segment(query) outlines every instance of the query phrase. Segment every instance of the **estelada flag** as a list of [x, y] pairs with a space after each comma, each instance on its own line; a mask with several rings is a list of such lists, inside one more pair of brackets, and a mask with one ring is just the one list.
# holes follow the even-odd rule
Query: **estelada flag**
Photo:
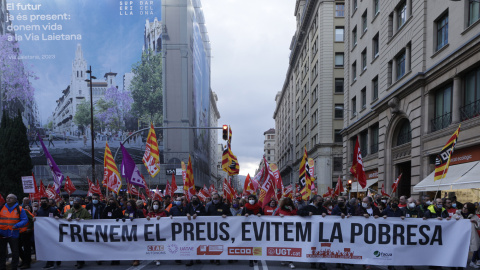
[[311, 194], [311, 184], [310, 171], [308, 163], [308, 159], [306, 147], [304, 149], [304, 154], [302, 159], [301, 162], [299, 170], [299, 182], [298, 180], [300, 192], [301, 193], [304, 200], [308, 200]]
[[341, 192], [344, 192], [343, 183], [340, 177], [341, 176], [339, 176], [336, 187], [335, 186], [335, 191], [334, 193], [336, 196], [340, 196]]
[[76, 189], [74, 185], [73, 184], [73, 183], [69, 177], [68, 175], [66, 178], [66, 181], [64, 187], [65, 192], [71, 196], [72, 193], [76, 191]]
[[435, 168], [434, 181], [440, 180], [441, 179], [445, 177], [448, 171], [448, 169], [453, 152], [458, 139], [460, 128], [460, 124], [459, 126], [452, 136], [450, 138], [439, 154], [437, 156], [435, 162]]
[[384, 182], [383, 184], [382, 182], [381, 192], [382, 196], [386, 197], [390, 197], [390, 195], [385, 192]]
[[176, 192], [178, 188], [176, 182], [175, 176], [176, 175], [172, 174], [171, 185], [172, 192], [174, 193]]
[[151, 126], [148, 134], [145, 151], [144, 155], [142, 159], [142, 160], [148, 171], [151, 176], [151, 177], [155, 177], [158, 173], [160, 170], [159, 154], [159, 150], [158, 146], [157, 139], [153, 125], [151, 122]]
[[401, 173], [392, 185], [392, 193], [396, 192], [398, 186], [402, 176], [402, 173]]
[[121, 188], [122, 184], [122, 182], [120, 174], [115, 163], [110, 149], [108, 145], [108, 142], [106, 142], [104, 157], [104, 175], [103, 180], [102, 182], [104, 187], [105, 187], [109, 190], [117, 194], [118, 194]]
[[129, 183], [127, 183], [127, 185], [128, 193], [132, 196], [138, 196], [140, 195], [138, 191], [135, 187], [135, 186]]
[[359, 144], [358, 135], [357, 137], [354, 151], [353, 162], [351, 169], [350, 167], [350, 172], [354, 175], [361, 187], [364, 188], [366, 187], [366, 176], [363, 164], [361, 150]]
[[270, 201], [273, 196], [275, 196], [275, 178], [272, 171], [271, 170], [269, 164], [265, 158], [265, 156], [263, 157], [264, 161], [264, 169], [266, 174], [266, 178], [261, 188], [259, 199], [260, 204], [261, 202], [262, 208], [266, 206]]

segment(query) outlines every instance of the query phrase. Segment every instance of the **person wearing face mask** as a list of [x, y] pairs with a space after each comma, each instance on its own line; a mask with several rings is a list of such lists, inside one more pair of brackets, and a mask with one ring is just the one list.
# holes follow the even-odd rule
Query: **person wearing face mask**
[[190, 203], [187, 204], [186, 211], [186, 215], [189, 220], [190, 220], [192, 216], [194, 220], [197, 216], [204, 216], [206, 215], [206, 211], [204, 206], [202, 205], [198, 196], [197, 195], [193, 195], [191, 199]]
[[[221, 216], [225, 218], [232, 215], [229, 208], [222, 200], [219, 194], [215, 192], [213, 193], [212, 194], [212, 201], [207, 204], [206, 209], [207, 216]], [[217, 264], [215, 265], [220, 265], [220, 261], [218, 260], [212, 260], [209, 262]]]
[[33, 202], [32, 205], [32, 213], [35, 217], [37, 214], [37, 212], [39, 208], [39, 203], [37, 202]]
[[[43, 196], [40, 200], [40, 206], [36, 212], [36, 217], [53, 217], [58, 219], [60, 217], [58, 212], [55, 208], [51, 207], [48, 203], [48, 198]], [[54, 264], [56, 262], [51, 261], [47, 261], [43, 269], [51, 269], [55, 267]], [[34, 217], [34, 221], [36, 220]]]
[[448, 198], [443, 200], [444, 204], [444, 208], [446, 209], [449, 214], [450, 217], [452, 217], [457, 213], [458, 209], [452, 206], [452, 200]]
[[244, 208], [242, 210], [241, 215], [244, 216], [248, 217], [250, 215], [255, 215], [260, 216], [264, 214], [263, 210], [260, 204], [258, 203], [257, 198], [255, 195], [249, 195], [247, 201]]
[[470, 220], [471, 224], [471, 237], [470, 241], [469, 252], [473, 253], [469, 266], [476, 269], [480, 268], [480, 266], [476, 263], [480, 262], [480, 257], [478, 253], [480, 252], [479, 248], [480, 242], [479, 236], [477, 232], [480, 228], [480, 220], [478, 210], [476, 211], [474, 204], [470, 203], [464, 203], [462, 209], [457, 211], [457, 214], [454, 215], [455, 220], [466, 219]]
[[301, 209], [302, 208], [308, 204], [303, 200], [302, 195], [301, 193], [297, 192], [295, 196], [295, 198], [294, 205], [297, 210]]
[[[322, 215], [324, 218], [327, 214], [328, 216], [328, 211], [324, 206], [323, 197], [319, 195], [314, 195], [311, 200], [310, 204], [297, 211], [298, 216], [303, 216]], [[327, 201], [327, 207], [329, 203]]]
[[172, 219], [172, 217], [181, 216], [186, 216], [186, 210], [180, 197], [177, 197], [173, 203], [172, 202], [172, 207], [170, 208], [169, 215]]
[[371, 216], [375, 217], [373, 218], [378, 218], [381, 214], [381, 213], [378, 208], [373, 205], [373, 201], [371, 197], [364, 197], [362, 200], [362, 205], [356, 208], [355, 216], [365, 216], [363, 217], [368, 218]]
[[[82, 201], [81, 198], [76, 197], [74, 201], [73, 208], [72, 208], [66, 212], [64, 218], [68, 221], [77, 220], [75, 221], [86, 220], [92, 219], [90, 214], [86, 209], [81, 206]], [[85, 261], [77, 261], [77, 264], [75, 265], [77, 269], [81, 269], [85, 265]]]
[[87, 205], [86, 206], [87, 212], [88, 210], [92, 217], [92, 219], [101, 219], [105, 206], [104, 204], [100, 202], [100, 195], [98, 194], [93, 194], [92, 197], [91, 203], [90, 203]]
[[240, 207], [239, 199], [233, 199], [231, 208], [230, 209], [232, 216], [241, 216], [242, 212], [243, 209], [241, 208]]
[[[147, 214], [146, 219], [149, 220], [152, 218], [156, 218], [156, 220], [160, 220], [161, 217], [166, 217], [168, 213], [164, 208], [162, 204], [159, 200], [154, 200], [152, 204], [152, 210]], [[159, 260], [155, 260], [155, 263], [157, 266], [161, 265], [161, 261]]]
[[457, 209], [463, 209], [464, 204], [460, 202], [457, 201], [457, 197], [455, 196], [451, 196], [450, 199], [452, 203], [452, 207], [456, 208]]
[[419, 208], [422, 213], [425, 213], [430, 205], [432, 205], [432, 202], [430, 200], [430, 196], [428, 195], [423, 195], [420, 199], [420, 201]]
[[419, 218], [423, 217], [423, 214], [417, 206], [415, 201], [411, 196], [407, 201], [407, 205], [405, 208], [405, 217], [408, 218]]
[[[107, 204], [104, 209], [101, 216], [101, 219], [114, 219], [118, 220], [122, 218], [123, 216], [122, 212], [119, 206], [117, 201], [112, 197], [108, 198]], [[119, 265], [121, 261], [111, 261], [111, 265]]]
[[395, 197], [394, 196], [391, 200], [391, 202], [387, 207], [382, 213], [382, 215], [384, 218], [391, 217], [399, 217], [403, 219], [405, 218], [405, 214], [404, 209], [399, 207], [399, 199]]
[[429, 206], [428, 207], [424, 213], [424, 215], [423, 219], [436, 218], [440, 220], [444, 218], [448, 219], [449, 221], [450, 217], [447, 211], [443, 206], [442, 199], [438, 197], [435, 201], [435, 204], [433, 204]]
[[340, 216], [343, 218], [352, 216], [352, 215], [349, 211], [348, 207], [347, 206], [345, 197], [341, 196], [337, 198], [337, 205], [333, 208], [332, 213], [332, 215], [336, 216]]

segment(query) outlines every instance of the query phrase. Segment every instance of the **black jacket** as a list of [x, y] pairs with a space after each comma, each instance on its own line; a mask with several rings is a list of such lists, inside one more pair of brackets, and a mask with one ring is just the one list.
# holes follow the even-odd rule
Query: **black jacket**
[[206, 209], [208, 217], [209, 216], [220, 216], [224, 215], [228, 216], [232, 216], [230, 209], [227, 205], [222, 202], [220, 202], [217, 204], [213, 204], [213, 202], [209, 202], [207, 205]]
[[303, 207], [299, 210], [297, 211], [297, 215], [302, 216], [309, 216], [309, 212], [312, 212], [314, 216], [315, 215], [321, 215], [324, 213], [328, 215], [328, 211], [323, 206], [317, 207], [311, 204], [310, 204]]
[[[363, 216], [364, 214], [368, 214], [367, 210], [364, 207], [360, 206], [356, 208], [355, 216]], [[381, 213], [378, 208], [373, 205], [372, 204], [373, 215], [371, 216], [381, 216]]]
[[187, 215], [188, 214], [189, 214], [193, 216], [195, 214], [198, 216], [206, 216], [206, 210], [204, 206], [201, 203], [195, 207], [192, 203], [188, 203], [185, 210]]
[[115, 205], [113, 206], [106, 206], [103, 210], [102, 214], [101, 215], [101, 219], [119, 219], [123, 217], [122, 210]]
[[41, 207], [39, 207], [36, 213], [36, 216], [41, 217], [49, 217], [51, 213], [55, 218], [55, 216], [60, 217], [58, 209], [55, 207], [49, 206], [49, 207], [45, 209]]
[[[87, 212], [88, 210], [92, 217], [92, 219], [101, 219], [103, 214], [103, 212], [106, 206], [102, 203], [98, 203], [95, 205], [92, 203], [90, 203], [86, 206]], [[95, 212], [94, 212], [93, 208], [96, 207]]]

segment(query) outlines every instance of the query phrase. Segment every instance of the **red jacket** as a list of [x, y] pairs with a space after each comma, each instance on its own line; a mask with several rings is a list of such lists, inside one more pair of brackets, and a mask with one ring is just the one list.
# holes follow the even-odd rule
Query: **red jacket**
[[297, 210], [295, 209], [290, 210], [286, 210], [281, 208], [278, 208], [275, 214], [276, 216], [280, 216], [278, 215], [283, 214], [285, 216], [295, 216], [297, 214]]
[[272, 216], [273, 214], [273, 213], [277, 207], [271, 207], [268, 205], [264, 207], [264, 215], [267, 215]]

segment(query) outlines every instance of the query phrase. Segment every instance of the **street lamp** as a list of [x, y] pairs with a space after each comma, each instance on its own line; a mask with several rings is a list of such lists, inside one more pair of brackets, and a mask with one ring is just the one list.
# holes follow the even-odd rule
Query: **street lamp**
[[95, 182], [95, 169], [94, 150], [94, 130], [93, 111], [93, 79], [96, 79], [96, 77], [92, 75], [91, 65], [90, 68], [85, 72], [88, 73], [90, 79], [86, 79], [85, 81], [90, 83], [90, 103], [91, 107], [90, 109], [91, 115], [90, 119], [91, 121], [91, 144], [92, 162], [92, 181]]

